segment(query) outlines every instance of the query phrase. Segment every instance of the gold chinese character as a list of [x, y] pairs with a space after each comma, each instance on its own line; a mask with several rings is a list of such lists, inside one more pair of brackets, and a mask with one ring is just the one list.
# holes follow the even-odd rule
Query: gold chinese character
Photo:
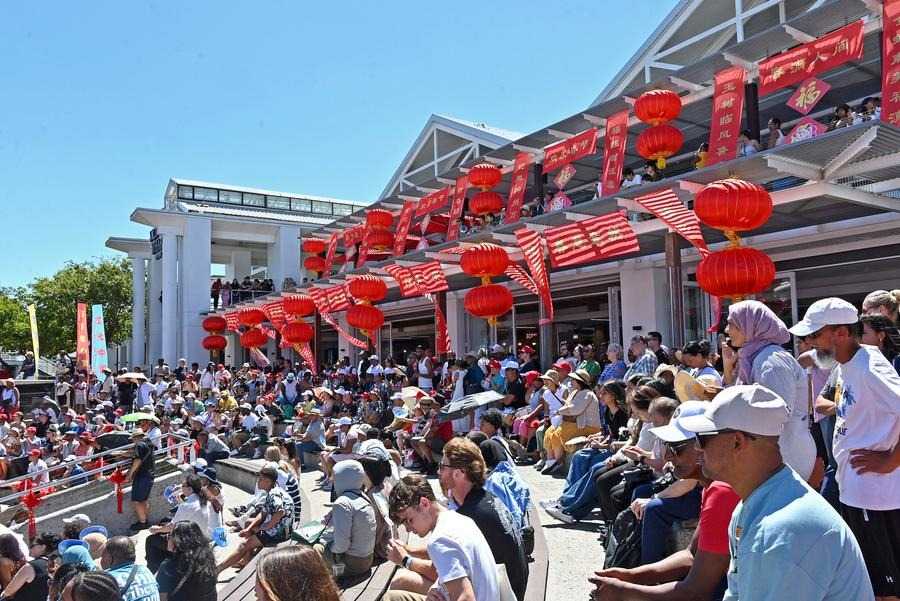
[[569, 246], [566, 241], [562, 240], [557, 240], [553, 245], [556, 253], [561, 254], [567, 251]]
[[895, 65], [900, 64], [900, 52], [897, 53], [892, 55], [891, 58], [891, 65]]
[[622, 235], [618, 227], [612, 226], [607, 232], [607, 239], [610, 241], [614, 241], [619, 239]]
[[817, 87], [816, 82], [813, 81], [808, 84], [800, 88], [796, 103], [798, 107], [804, 110], [816, 104], [823, 94]]
[[727, 147], [723, 145], [718, 147], [717, 148], [716, 152], [719, 157], [723, 156], [728, 153], [727, 152]]
[[617, 125], [610, 130], [610, 135], [617, 135], [619, 134], [621, 130], [621, 126]]
[[894, 103], [900, 103], [900, 92], [892, 92], [891, 97], [891, 102]]
[[610, 149], [614, 149], [618, 148], [621, 144], [621, 139], [619, 138], [615, 138], [610, 141]]
[[805, 59], [797, 59], [792, 62], [790, 66], [791, 72], [798, 72], [804, 70], [806, 66]]
[[833, 54], [845, 53], [849, 53], [849, 40], [843, 38], [836, 43], [834, 49]]
[[772, 81], [776, 81], [781, 78], [784, 74], [784, 69], [780, 66], [773, 68], [771, 75], [771, 79]]
[[734, 83], [732, 82], [728, 82], [724, 84], [723, 83], [722, 90], [723, 93], [734, 92], [736, 88]]
[[894, 84], [898, 83], [899, 80], [900, 82], [900, 71], [892, 71], [889, 77], [889, 82], [890, 84]]
[[729, 113], [721, 117], [719, 121], [719, 125], [722, 126], [728, 125], [732, 123], [733, 119], [733, 115]]
[[731, 137], [731, 132], [727, 130], [722, 130], [719, 134], [718, 139], [721, 140], [726, 139], [730, 139]]
[[728, 97], [722, 99], [719, 104], [719, 108], [724, 109], [732, 108], [735, 101], [735, 97]]
[[896, 124], [894, 125], [900, 124], [900, 110], [899, 110], [889, 114], [888, 119], [888, 121], [892, 124]]

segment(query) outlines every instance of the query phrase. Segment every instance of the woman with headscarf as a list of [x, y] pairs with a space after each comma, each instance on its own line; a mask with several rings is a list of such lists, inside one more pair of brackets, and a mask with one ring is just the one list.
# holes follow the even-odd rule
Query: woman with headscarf
[[722, 349], [726, 385], [759, 383], [777, 394], [785, 401], [791, 414], [779, 439], [782, 457], [805, 481], [812, 475], [816, 457], [815, 444], [810, 432], [808, 418], [809, 412], [806, 376], [804, 370], [790, 352], [786, 351], [782, 346], [790, 341], [790, 334], [786, 326], [771, 309], [759, 301], [749, 300], [731, 304], [726, 331], [727, 339]]

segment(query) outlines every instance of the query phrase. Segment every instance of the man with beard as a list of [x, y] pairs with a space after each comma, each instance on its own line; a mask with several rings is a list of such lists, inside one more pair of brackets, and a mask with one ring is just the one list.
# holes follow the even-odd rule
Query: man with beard
[[606, 601], [630, 600], [637, 601], [663, 600], [674, 601], [702, 599], [719, 601], [727, 588], [726, 575], [729, 561], [728, 526], [733, 511], [739, 500], [732, 488], [724, 482], [714, 481], [704, 473], [699, 462], [700, 453], [695, 444], [695, 435], [681, 427], [682, 420], [692, 416], [704, 414], [709, 403], [700, 401], [688, 401], [680, 405], [669, 424], [649, 430], [665, 444], [666, 460], [673, 463], [677, 478], [698, 480], [703, 487], [699, 524], [688, 548], [679, 551], [660, 561], [630, 569], [612, 568], [599, 571], [591, 581], [598, 586], [592, 595], [594, 599]]

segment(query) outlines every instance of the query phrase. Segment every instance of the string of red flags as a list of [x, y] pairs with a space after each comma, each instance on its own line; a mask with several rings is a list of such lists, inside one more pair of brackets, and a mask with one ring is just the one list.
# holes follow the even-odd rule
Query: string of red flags
[[439, 260], [408, 267], [397, 265], [389, 265], [384, 268], [399, 285], [402, 296], [407, 297], [418, 296], [440, 292], [448, 290], [449, 286]]
[[636, 198], [637, 202], [662, 221], [672, 230], [679, 234], [700, 251], [701, 257], [709, 254], [700, 226], [699, 219], [694, 211], [686, 207], [671, 189], [666, 189], [661, 191]]
[[636, 234], [628, 222], [623, 210], [578, 222], [545, 230], [544, 235], [551, 264], [555, 268], [562, 268], [635, 252], [640, 250]]

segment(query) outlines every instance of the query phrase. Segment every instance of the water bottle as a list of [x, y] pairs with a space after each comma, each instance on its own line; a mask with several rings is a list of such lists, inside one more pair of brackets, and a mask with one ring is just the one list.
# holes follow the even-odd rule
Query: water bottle
[[212, 539], [216, 546], [221, 547], [227, 547], [227, 538], [226, 531], [224, 527], [220, 526], [215, 528], [212, 533]]

